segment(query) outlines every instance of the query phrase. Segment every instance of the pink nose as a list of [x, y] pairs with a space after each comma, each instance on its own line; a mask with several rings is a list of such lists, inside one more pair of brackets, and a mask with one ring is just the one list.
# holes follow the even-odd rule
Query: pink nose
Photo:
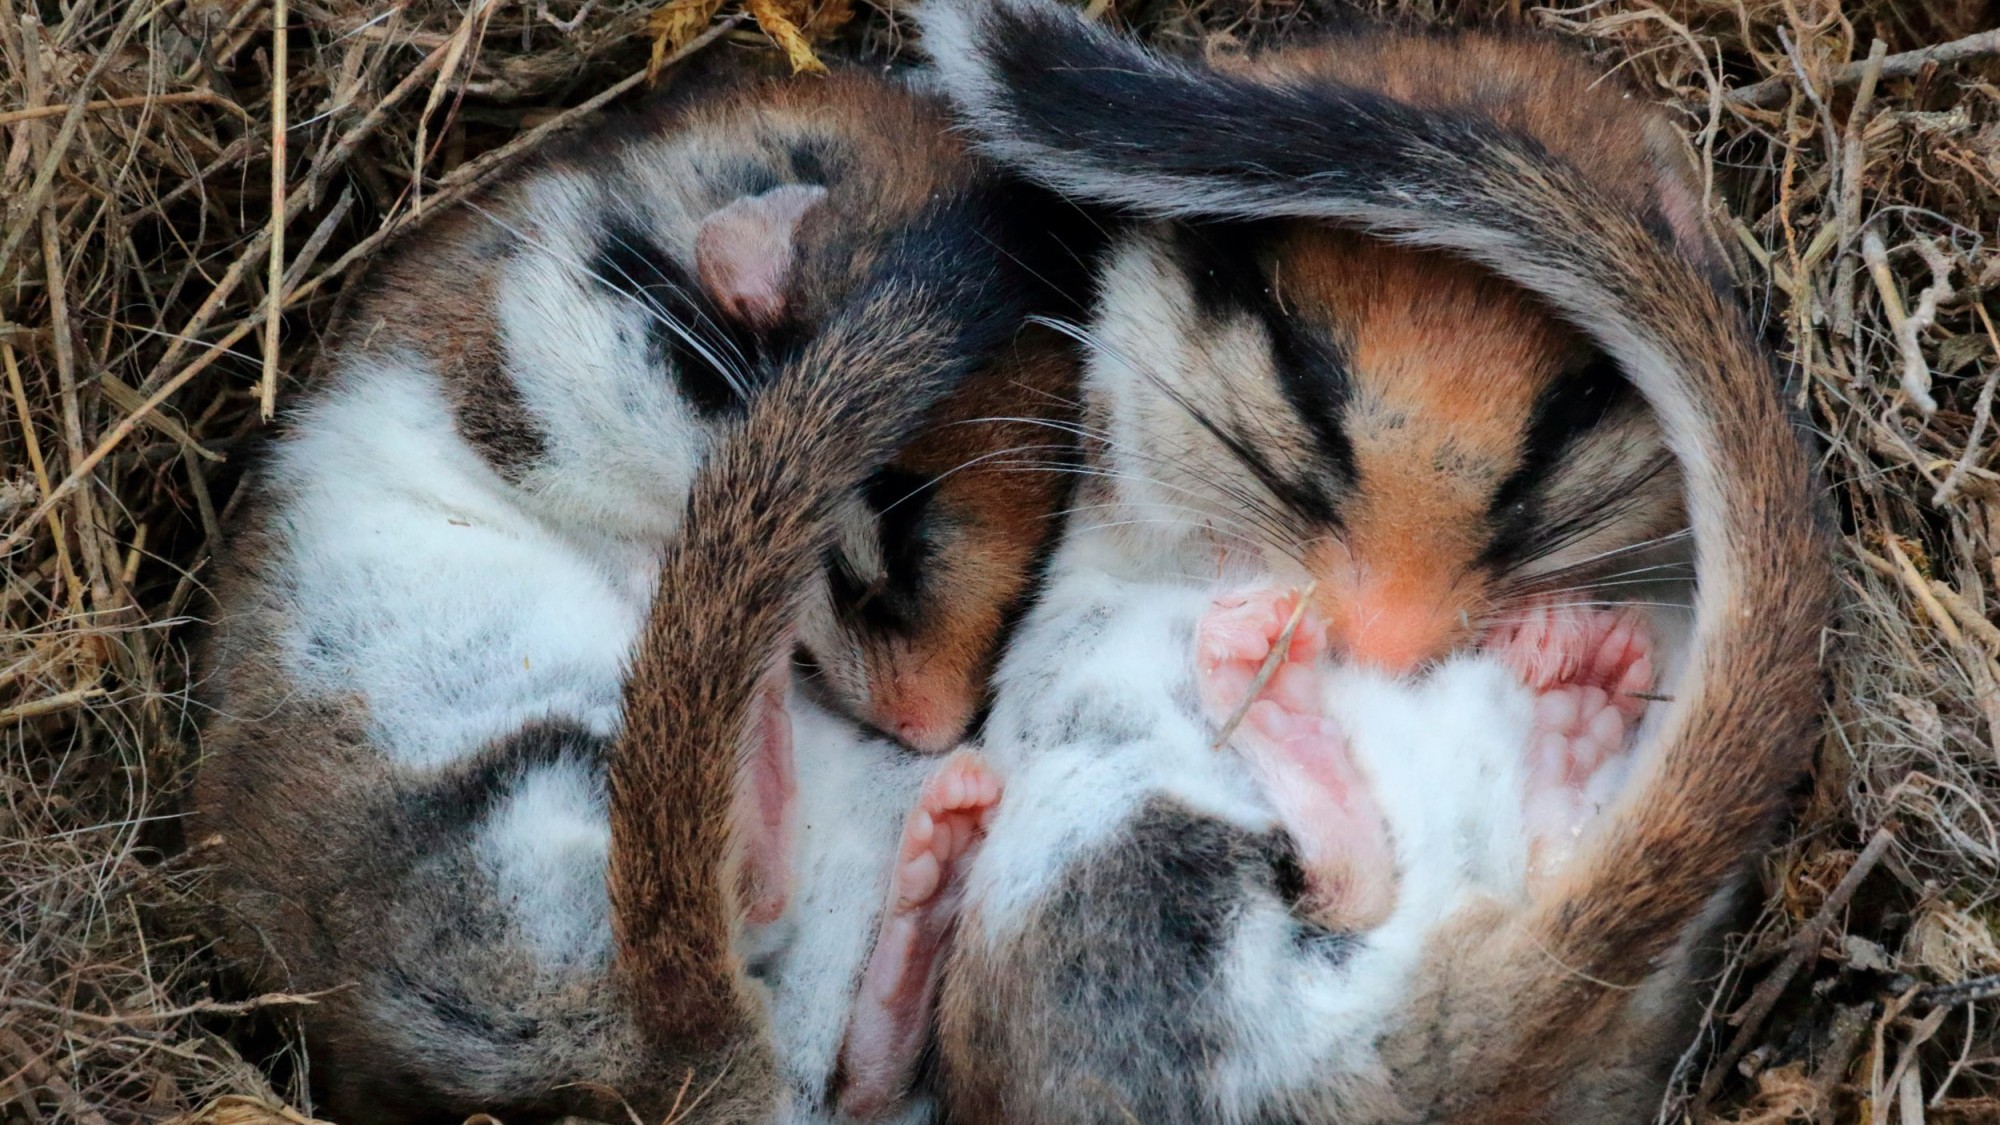
[[1378, 668], [1393, 675], [1405, 675], [1449, 651], [1454, 629], [1442, 615], [1379, 603], [1342, 606], [1328, 630], [1329, 645], [1340, 657]]
[[905, 671], [895, 676], [881, 676], [872, 681], [872, 714], [875, 726], [920, 753], [935, 754], [954, 749], [964, 737], [976, 708], [976, 690], [964, 682], [945, 675], [915, 675]]
[[913, 749], [925, 753], [940, 753], [952, 749], [959, 740], [959, 733], [955, 728], [943, 727], [914, 719], [906, 719], [895, 724], [891, 731], [899, 741]]

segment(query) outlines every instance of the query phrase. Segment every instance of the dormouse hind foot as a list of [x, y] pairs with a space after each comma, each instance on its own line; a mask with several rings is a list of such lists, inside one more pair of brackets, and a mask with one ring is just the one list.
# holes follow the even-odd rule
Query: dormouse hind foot
[[903, 1097], [913, 1076], [926, 1036], [940, 956], [956, 919], [958, 900], [954, 878], [979, 842], [1002, 794], [1001, 782], [975, 753], [961, 752], [950, 757], [927, 782], [906, 821], [875, 946], [864, 971], [842, 1049], [840, 1109], [848, 1117], [865, 1120], [882, 1115]]
[[1519, 623], [1497, 630], [1490, 643], [1536, 694], [1527, 752], [1527, 776], [1524, 810], [1530, 845], [1530, 878], [1546, 878], [1574, 856], [1593, 818], [1614, 796], [1622, 771], [1605, 767], [1624, 759], [1654, 684], [1653, 641], [1642, 614], [1634, 609], [1544, 605], [1529, 610]]
[[[1310, 609], [1300, 611], [1298, 592], [1261, 588], [1219, 596], [1197, 627], [1196, 674], [1209, 722], [1249, 764], [1263, 792], [1296, 845], [1307, 882], [1306, 912], [1317, 922], [1338, 931], [1365, 931], [1386, 919], [1395, 902], [1394, 855], [1385, 818], [1343, 732], [1324, 711], [1325, 685], [1320, 665], [1326, 653], [1325, 629]], [[1233, 730], [1224, 730], [1253, 689], [1257, 694]], [[1272, 672], [1263, 676], [1272, 654], [1282, 650]]]

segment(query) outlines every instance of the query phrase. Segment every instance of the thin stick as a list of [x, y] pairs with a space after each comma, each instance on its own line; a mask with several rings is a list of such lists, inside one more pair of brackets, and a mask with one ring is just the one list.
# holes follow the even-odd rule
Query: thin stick
[[24, 998], [0, 999], [1, 1006], [59, 1016], [65, 1020], [115, 1027], [176, 1020], [195, 1015], [243, 1016], [278, 1007], [316, 1006], [326, 997], [343, 990], [337, 987], [308, 993], [265, 993], [240, 1002], [198, 1001], [183, 1006], [147, 1011], [116, 1011], [108, 1015], [62, 1007]]
[[1311, 595], [1316, 591], [1317, 580], [1308, 583], [1298, 596], [1298, 602], [1252, 681], [1244, 698], [1221, 727], [1210, 749], [1218, 751], [1222, 749], [1246, 716], [1248, 711], [1284, 661], [1292, 640], [1309, 607]]
[[417, 116], [416, 138], [413, 146], [411, 183], [413, 190], [413, 208], [420, 213], [424, 205], [422, 194], [424, 165], [429, 158], [426, 140], [429, 119], [442, 102], [451, 80], [476, 35], [483, 38], [487, 15], [492, 9], [484, 0], [474, 0], [446, 48], [446, 53], [422, 110]]
[[1956, 1007], [1969, 1003], [1993, 999], [2000, 996], [2000, 973], [1971, 979], [1947, 985], [1933, 985], [1921, 989], [1910, 1003], [1912, 1007], [1931, 1009]]
[[2000, 337], [1982, 304], [1975, 303], [1973, 307], [1984, 325], [1996, 352], [1993, 369], [1989, 371], [1976, 405], [1974, 423], [1961, 456], [1935, 491], [1932, 500], [1934, 506], [1943, 507], [1954, 497], [1964, 478], [1979, 457], [1981, 441], [1990, 422], [1994, 400], [1996, 381], [2000, 381]]
[[1724, 1053], [1710, 1069], [1700, 1091], [1697, 1104], [1703, 1107], [1712, 1099], [1760, 1031], [1773, 1006], [1812, 953], [1816, 951], [1822, 937], [1865, 878], [1883, 858], [1894, 838], [1893, 825], [1879, 828], [1842, 879], [1830, 893], [1815, 916], [1791, 939], [1785, 960], [1759, 986], [1735, 1018], [1739, 1028]]
[[1938, 629], [1954, 647], [1964, 646], [1964, 637], [1955, 620], [1938, 600], [1929, 584], [1915, 566], [1894, 535], [1885, 535], [1883, 541], [1897, 568], [1897, 576], [1924, 607]]
[[[54, 140], [48, 147], [34, 181], [27, 193], [18, 200], [19, 214], [30, 215], [38, 211], [52, 188], [64, 156], [85, 115], [86, 98], [113, 60], [122, 58], [126, 42], [139, 24], [139, 17], [153, 8], [149, 4], [134, 3], [127, 6], [126, 14], [77, 88], [77, 100], [71, 103]], [[22, 222], [14, 226], [0, 243], [0, 276], [10, 275], [14, 255], [35, 223]], [[33, 14], [23, 14], [20, 18], [23, 46], [30, 57], [38, 50], [40, 22]]]
[[0, 727], [31, 718], [69, 710], [83, 705], [91, 700], [108, 694], [105, 688], [94, 686], [69, 691], [0, 710]]
[[273, 0], [272, 103], [271, 190], [267, 292], [263, 339], [263, 366], [259, 397], [260, 418], [267, 423], [274, 417], [283, 291], [286, 204], [288, 0]]
[[[1843, 253], [1851, 253], [1855, 237], [1861, 226], [1862, 185], [1866, 160], [1865, 130], [1882, 66], [1886, 58], [1886, 43], [1879, 38], [1874, 40], [1849, 114], [1841, 143], [1840, 199], [1836, 229]], [[1855, 272], [1844, 267], [1838, 271], [1834, 300], [1836, 320], [1834, 334], [1845, 339], [1851, 329], [1854, 303]]]
[[1932, 373], [1923, 355], [1921, 338], [1923, 333], [1935, 324], [1939, 305], [1955, 300], [1958, 290], [1949, 282], [1956, 263], [1934, 240], [1924, 238], [1911, 243], [1912, 247], [1931, 270], [1931, 284], [1920, 292], [1916, 309], [1910, 312], [1902, 326], [1900, 343], [1905, 357], [1905, 385], [1916, 383], [1928, 398]]
[[[78, 388], [75, 340], [69, 315], [68, 272], [60, 242], [61, 225], [53, 197], [43, 200], [39, 216], [45, 290], [56, 369], [64, 442], [72, 466], [82, 454], [84, 439], [81, 401]], [[110, 598], [95, 525], [95, 505], [89, 492], [77, 493], [69, 525], [76, 535], [76, 546], [90, 583], [96, 609], [109, 609]], [[28, 54], [25, 68], [31, 102], [42, 103], [46, 90], [37, 52]], [[30, 126], [30, 144], [42, 155], [39, 145], [41, 126]]]
[[293, 291], [324, 249], [335, 231], [351, 209], [354, 202], [354, 191], [351, 186], [344, 189], [334, 204], [294, 256], [280, 287], [287, 295], [282, 307], [288, 308], [296, 303]]
[[[231, 100], [211, 91], [187, 91], [172, 93], [160, 93], [90, 101], [81, 106], [84, 112], [95, 113], [113, 110], [183, 104], [205, 104], [224, 109], [247, 122], [251, 119], [249, 113]], [[0, 127], [64, 114], [72, 107], [66, 105], [48, 105], [0, 113]]]
[[84, 611], [82, 587], [70, 558], [60, 515], [49, 502], [51, 491], [48, 474], [34, 426], [15, 352], [11, 344], [0, 342], [0, 364], [4, 367], [23, 433], [24, 445], [44, 504], [47, 508], [45, 515], [52, 537], [58, 570], [62, 577], [72, 613], [80, 616]]
[[[185, 427], [168, 415], [156, 410], [147, 415], [147, 422], [192, 454], [213, 463], [223, 463], [226, 457], [203, 446]], [[122, 411], [136, 410], [144, 401], [144, 396], [107, 371], [99, 375], [99, 387], [105, 399], [116, 409]]]
[[1931, 579], [1928, 586], [1936, 601], [1943, 606], [1967, 633], [1978, 640], [1988, 656], [2000, 656], [2000, 628], [1975, 611], [1962, 595], [1940, 580]]
[[[510, 163], [571, 124], [646, 81], [650, 66], [619, 81], [590, 99], [530, 129], [505, 144], [454, 170], [438, 181], [441, 188], [421, 212], [406, 212], [385, 221], [378, 230], [353, 246], [324, 271], [299, 285], [287, 301], [288, 305], [307, 298], [328, 281], [340, 277], [356, 263], [375, 251], [381, 244], [411, 225], [419, 225], [468, 195]], [[734, 29], [745, 17], [739, 13], [711, 27], [661, 63], [661, 69], [677, 64]]]
[[145, 553], [145, 548], [150, 525], [141, 522], [137, 527], [121, 573], [121, 585], [129, 589], [135, 581], [138, 569]]
[[[1901, 1047], [1896, 1064], [1886, 1085], [1881, 1090], [1871, 1090], [1875, 1125], [1887, 1125], [1891, 1104], [1896, 1106], [1900, 1125], [1925, 1125], [1924, 1103], [1920, 1068], [1913, 1065], [1918, 1059], [1918, 1049], [1933, 1037], [1949, 1013], [1939, 1009], [1916, 1023], [1909, 1038]], [[1879, 1026], [1885, 1026], [1901, 1013], [1893, 1009], [1881, 1019]]]
[[1921, 326], [1913, 328], [1888, 263], [1886, 244], [1877, 232], [1870, 230], [1864, 234], [1862, 242], [1863, 256], [1882, 301], [1884, 313], [1894, 335], [1904, 363], [1898, 381], [1911, 402], [1926, 417], [1934, 413], [1938, 405], [1929, 390], [1930, 372], [1922, 355], [1918, 332]]
[[[1881, 78], [1902, 78], [1914, 75], [1929, 63], [1946, 64], [2000, 53], [2000, 28], [1977, 33], [1949, 42], [1887, 56], [1881, 66]], [[1782, 75], [1740, 88], [1725, 95], [1725, 100], [1734, 105], [1770, 109], [1784, 104], [1792, 79], [1790, 75]], [[1828, 81], [1833, 86], [1851, 85], [1859, 82], [1870, 66], [1866, 61], [1847, 64], [1833, 72]]]

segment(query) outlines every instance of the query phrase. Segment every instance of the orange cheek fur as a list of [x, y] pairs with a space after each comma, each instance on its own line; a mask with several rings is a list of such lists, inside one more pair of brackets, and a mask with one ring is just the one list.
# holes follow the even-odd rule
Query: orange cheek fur
[[1519, 447], [1541, 392], [1559, 375], [1575, 343], [1561, 327], [1518, 292], [1457, 259], [1399, 248], [1342, 233], [1301, 225], [1284, 245], [1287, 307], [1344, 347], [1354, 392], [1342, 418], [1352, 442], [1359, 484], [1344, 505], [1342, 542], [1316, 546], [1307, 565], [1319, 584], [1314, 600], [1328, 626], [1330, 643], [1342, 657], [1403, 673], [1439, 658], [1471, 639], [1487, 608], [1487, 580], [1475, 563], [1485, 543], [1485, 509], [1496, 486], [1519, 461]]
[[[1049, 330], [1036, 328], [1023, 333], [1011, 363], [984, 372], [954, 402], [931, 436], [919, 440], [896, 461], [897, 467], [943, 481], [932, 501], [956, 530], [928, 575], [934, 595], [920, 611], [921, 628], [911, 637], [866, 642], [868, 717], [875, 726], [917, 750], [940, 754], [961, 742], [984, 699], [1007, 610], [1030, 584], [1037, 552], [1054, 527], [1053, 511], [1066, 493], [1059, 474], [1010, 468], [1015, 457], [1030, 463], [1064, 464], [1074, 448], [1053, 435], [1063, 432], [1035, 421], [997, 421], [1015, 417], [1071, 422], [1076, 370], [1067, 350]], [[980, 454], [1013, 451], [988, 464]]]

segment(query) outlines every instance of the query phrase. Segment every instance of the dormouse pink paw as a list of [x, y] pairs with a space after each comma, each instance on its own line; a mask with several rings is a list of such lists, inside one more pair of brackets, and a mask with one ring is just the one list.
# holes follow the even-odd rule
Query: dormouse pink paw
[[1295, 713], [1264, 698], [1251, 706], [1243, 724], [1249, 733], [1236, 744], [1296, 846], [1307, 883], [1306, 913], [1330, 929], [1346, 932], [1367, 930], [1387, 919], [1396, 898], [1395, 858], [1387, 823], [1368, 779], [1360, 770], [1347, 739], [1334, 720]]
[[1198, 624], [1196, 639], [1196, 673], [1202, 701], [1212, 723], [1221, 725], [1241, 707], [1270, 654], [1281, 639], [1286, 639], [1286, 651], [1276, 670], [1258, 696], [1274, 700], [1293, 711], [1317, 714], [1322, 708], [1317, 665], [1325, 651], [1325, 630], [1313, 610], [1307, 609], [1287, 640], [1284, 632], [1299, 608], [1299, 592], [1272, 588], [1254, 588], [1219, 596]]
[[1554, 873], [1574, 855], [1591, 820], [1612, 795], [1606, 766], [1626, 753], [1654, 685], [1653, 640], [1642, 613], [1634, 609], [1542, 605], [1529, 610], [1519, 624], [1496, 631], [1490, 643], [1536, 694], [1528, 745], [1525, 805], [1531, 878], [1542, 879]]
[[1370, 928], [1386, 918], [1395, 899], [1394, 856], [1385, 818], [1339, 727], [1324, 713], [1325, 685], [1320, 665], [1326, 653], [1325, 629], [1310, 609], [1300, 613], [1298, 592], [1263, 588], [1219, 596], [1197, 627], [1196, 671], [1205, 709], [1218, 732], [1241, 707], [1271, 654], [1283, 646], [1282, 658], [1233, 731], [1227, 731], [1227, 744], [1243, 757], [1298, 850], [1307, 883], [1306, 911], [1320, 923], [1343, 932]]
[[1538, 691], [1575, 686], [1601, 689], [1629, 722], [1642, 715], [1654, 681], [1653, 642], [1643, 615], [1637, 609], [1540, 603], [1527, 608], [1514, 623], [1496, 628], [1486, 642], [1520, 675], [1525, 683]]
[[947, 759], [926, 783], [905, 825], [876, 942], [863, 974], [843, 1046], [841, 1070], [846, 1080], [838, 1101], [843, 1114], [863, 1121], [884, 1114], [904, 1096], [923, 1048], [937, 972], [957, 911], [954, 878], [978, 843], [1001, 798], [1002, 784], [975, 753], [960, 752]]

